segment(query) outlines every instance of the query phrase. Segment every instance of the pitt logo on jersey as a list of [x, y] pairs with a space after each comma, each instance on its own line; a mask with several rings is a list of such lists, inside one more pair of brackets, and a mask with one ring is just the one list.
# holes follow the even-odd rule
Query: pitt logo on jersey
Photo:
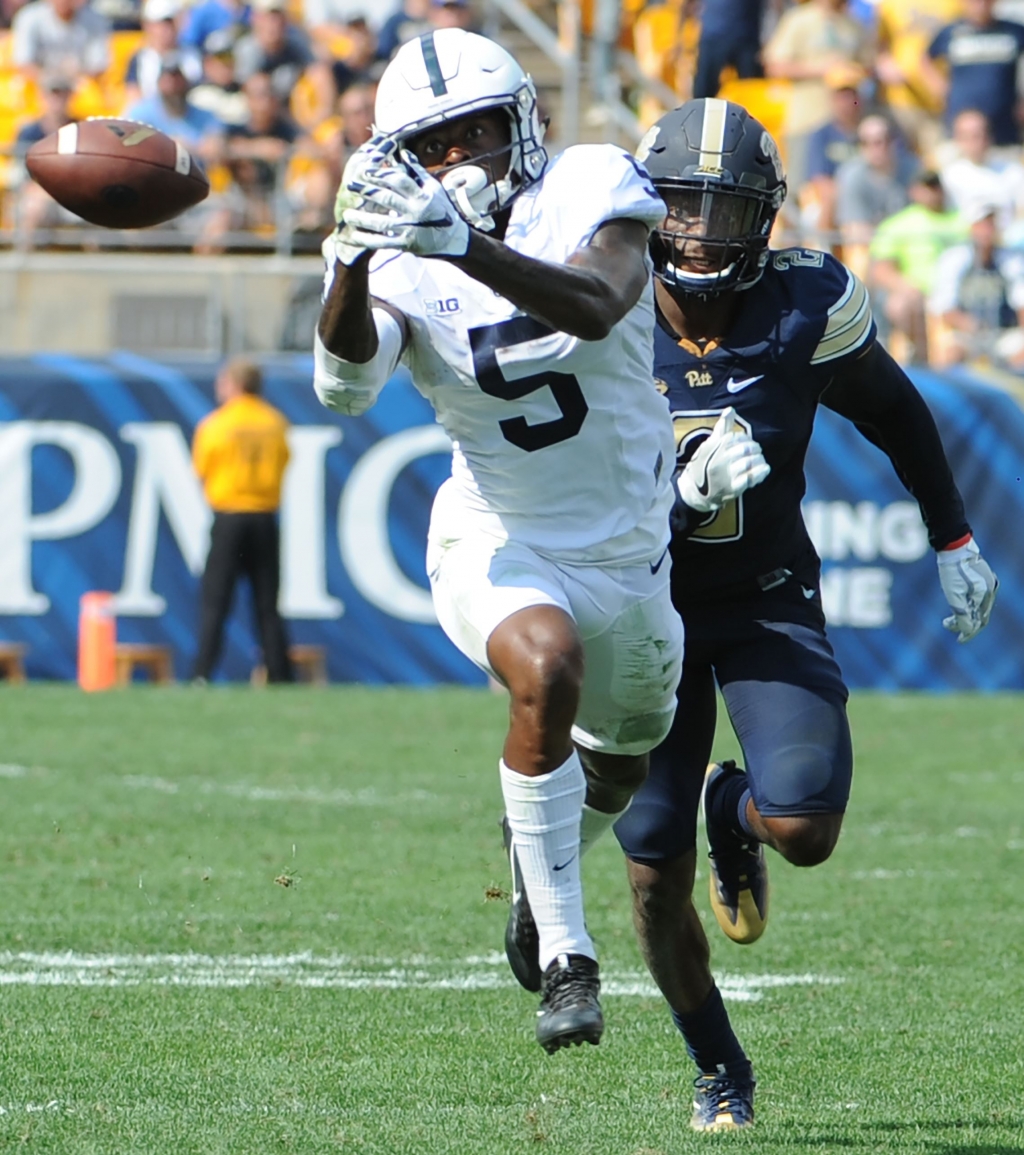
[[706, 371], [701, 372], [696, 370], [690, 370], [685, 373], [688, 385], [692, 388], [710, 386], [713, 384], [713, 379], [710, 373]]

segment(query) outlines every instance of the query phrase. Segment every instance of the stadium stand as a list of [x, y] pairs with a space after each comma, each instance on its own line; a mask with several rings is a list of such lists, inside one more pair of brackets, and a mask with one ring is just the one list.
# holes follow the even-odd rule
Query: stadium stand
[[[254, 254], [313, 254], [331, 221], [329, 208], [346, 157], [368, 134], [374, 82], [399, 44], [426, 29], [454, 24], [476, 28], [503, 41], [535, 76], [555, 150], [578, 139], [615, 140], [631, 150], [646, 127], [692, 92], [705, 0], [392, 0], [391, 5], [350, 0], [255, 0], [251, 8], [232, 0], [149, 0], [143, 5], [90, 0], [67, 16], [68, 0], [32, 0], [11, 6], [0, 39], [0, 249], [129, 250]], [[1024, 171], [1020, 140], [980, 143], [959, 131], [976, 112], [948, 119], [941, 82], [950, 26], [966, 19], [962, 0], [938, 0], [926, 8], [899, 0], [854, 3], [843, 0], [785, 0], [771, 5], [737, 4], [737, 12], [760, 13], [743, 35], [760, 39], [765, 76], [741, 77], [728, 65], [718, 77], [718, 96], [743, 104], [778, 139], [790, 174], [790, 197], [772, 242], [830, 249], [858, 268], [884, 304], [868, 255], [876, 219], [845, 241], [834, 208], [841, 159], [851, 165], [859, 119], [880, 113], [893, 125], [904, 184], [916, 168], [939, 172], [950, 208], [969, 215], [973, 191], [993, 175], [1006, 197], [998, 217], [1004, 249], [1024, 249], [1024, 195], [1011, 195], [1010, 178]], [[159, 55], [170, 47], [185, 54], [189, 102], [211, 113], [224, 128], [203, 150], [213, 191], [209, 204], [169, 227], [134, 235], [98, 231], [57, 210], [27, 179], [21, 157], [30, 142], [68, 118], [120, 115], [151, 89]], [[281, 103], [268, 111], [258, 83], [244, 83], [253, 73], [269, 75]], [[838, 88], [855, 111], [824, 128]], [[993, 18], [1015, 20], [1011, 0], [999, 0]], [[940, 332], [928, 347], [948, 348]], [[988, 35], [968, 23], [966, 35]]]

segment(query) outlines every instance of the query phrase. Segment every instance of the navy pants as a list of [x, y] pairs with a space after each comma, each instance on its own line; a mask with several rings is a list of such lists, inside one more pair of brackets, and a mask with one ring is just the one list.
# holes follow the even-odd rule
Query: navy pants
[[740, 80], [764, 76], [760, 58], [760, 42], [756, 31], [752, 36], [749, 29], [741, 28], [730, 33], [724, 30], [714, 30], [700, 37], [698, 48], [698, 54], [692, 92], [694, 98], [715, 97], [719, 90], [719, 75], [727, 65], [733, 65]]
[[686, 609], [682, 614], [686, 631], [684, 666], [673, 727], [664, 742], [651, 753], [650, 775], [614, 831], [629, 858], [652, 863], [675, 859], [695, 847], [699, 799], [715, 735], [718, 685], [742, 749], [752, 797], [760, 814], [766, 817], [845, 812], [852, 778], [852, 749], [846, 710], [848, 693], [826, 635], [819, 599], [806, 600], [798, 583], [747, 602], [703, 604]]

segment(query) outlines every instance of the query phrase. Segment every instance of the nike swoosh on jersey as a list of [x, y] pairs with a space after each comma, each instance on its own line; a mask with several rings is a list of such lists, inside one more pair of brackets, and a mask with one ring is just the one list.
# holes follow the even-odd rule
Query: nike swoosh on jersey
[[752, 384], [762, 379], [764, 375], [757, 375], [738, 381], [731, 377], [726, 385], [728, 392], [733, 393], [738, 393]]
[[552, 868], [554, 872], [558, 872], [569, 866], [575, 859], [576, 855], [573, 855], [570, 859], [565, 862], [561, 864], [553, 864]]
[[652, 575], [656, 575], [659, 571], [668, 553], [667, 547], [666, 549], [656, 563], [649, 563], [650, 571]]
[[816, 591], [813, 589], [809, 589], [806, 587], [801, 586], [801, 590], [804, 597], [809, 600], [815, 596]]

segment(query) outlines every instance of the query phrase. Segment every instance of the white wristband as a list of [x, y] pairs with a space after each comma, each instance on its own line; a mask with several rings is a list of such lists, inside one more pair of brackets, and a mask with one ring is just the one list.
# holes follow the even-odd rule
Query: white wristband
[[324, 346], [317, 331], [314, 342], [314, 389], [321, 403], [327, 408], [346, 415], [357, 416], [367, 411], [374, 403], [381, 390], [396, 369], [402, 353], [403, 338], [401, 326], [386, 309], [374, 308], [372, 314], [378, 336], [378, 348], [374, 356], [365, 363], [349, 362], [330, 353]]

